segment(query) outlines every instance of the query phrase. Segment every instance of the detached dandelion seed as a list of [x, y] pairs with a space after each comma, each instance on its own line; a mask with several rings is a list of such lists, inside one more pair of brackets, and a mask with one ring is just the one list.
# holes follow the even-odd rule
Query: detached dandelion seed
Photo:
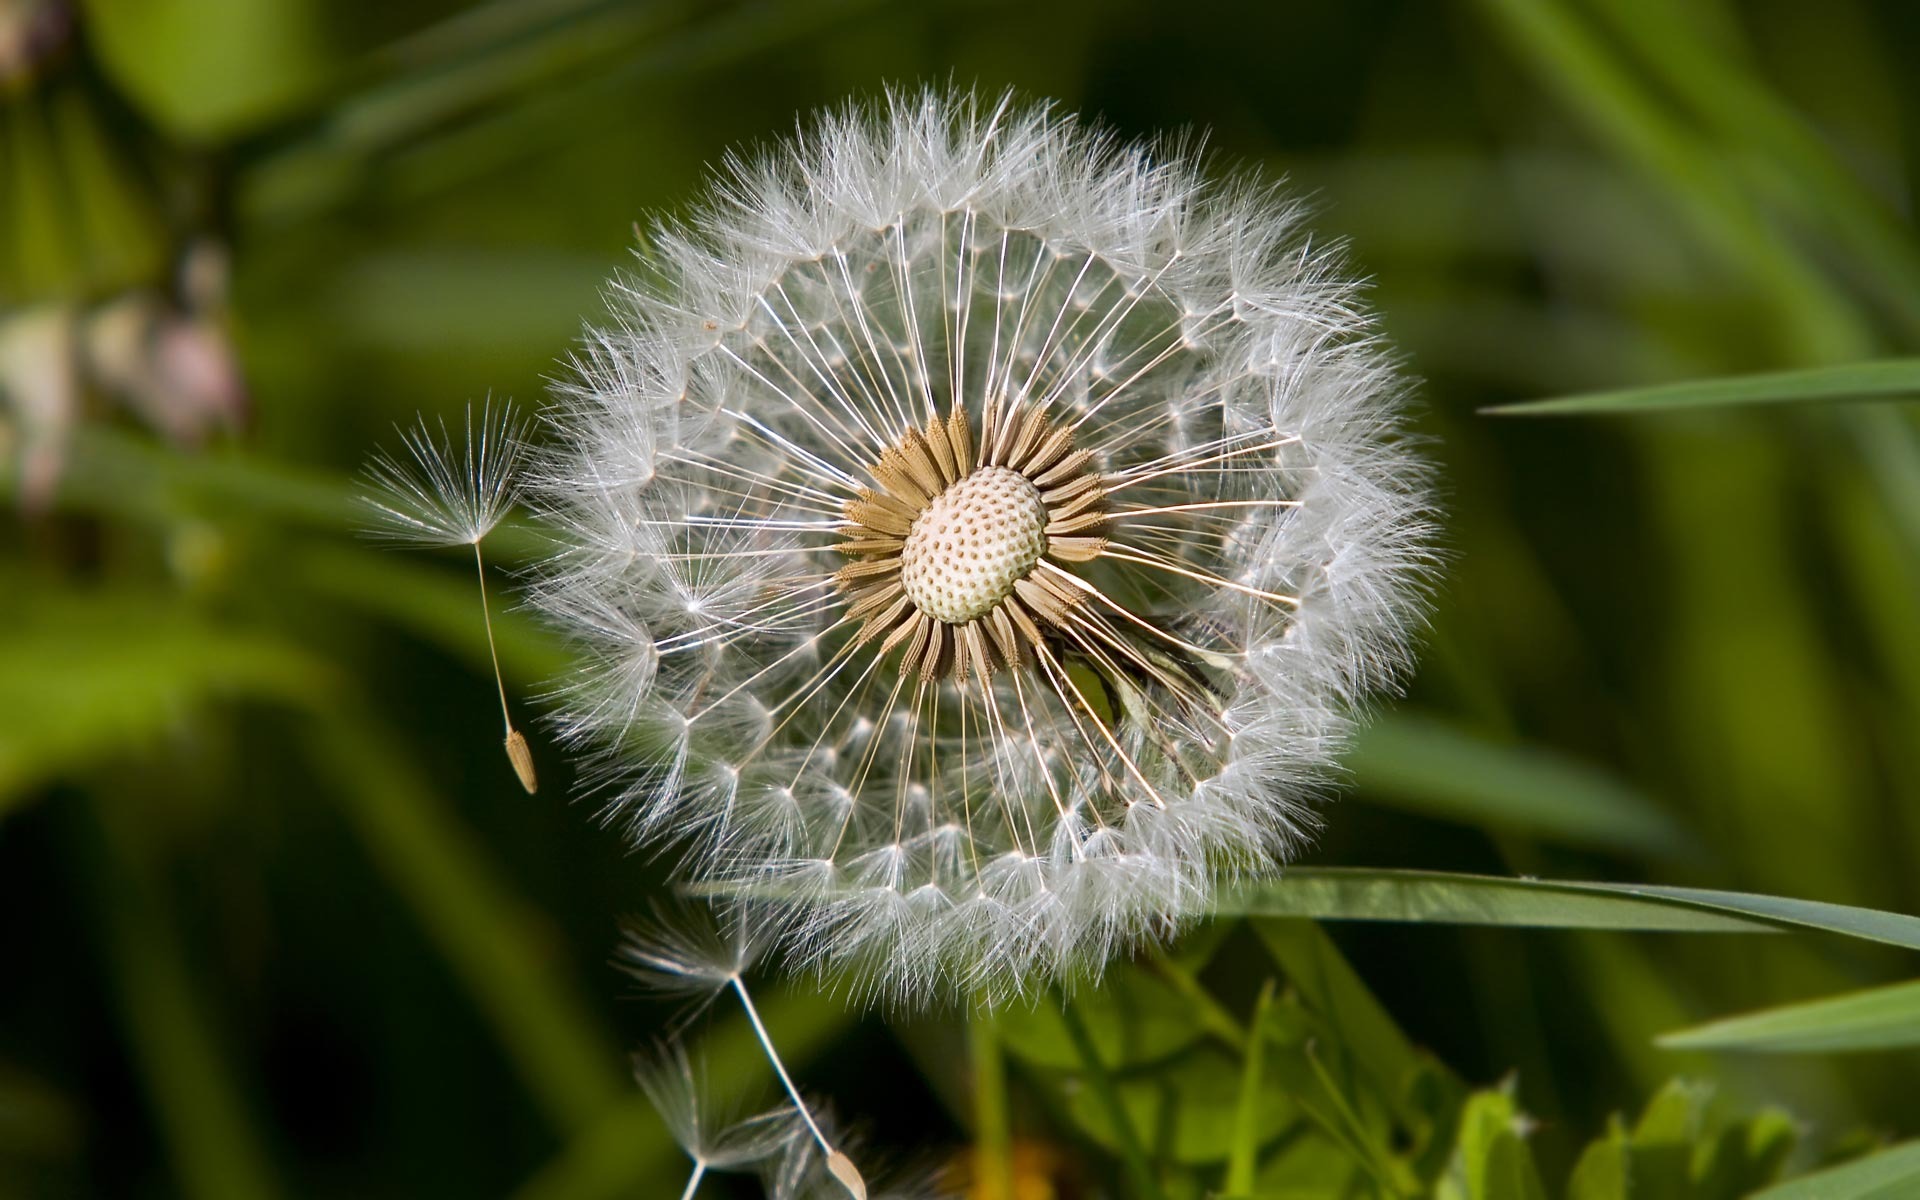
[[431, 429], [424, 419], [402, 436], [406, 459], [382, 452], [376, 455], [366, 471], [375, 490], [363, 499], [378, 517], [377, 535], [422, 546], [472, 546], [486, 635], [503, 717], [505, 752], [524, 790], [531, 795], [537, 791], [537, 777], [528, 741], [513, 723], [500, 667], [486, 588], [486, 568], [480, 544], [519, 499], [526, 433], [508, 405], [495, 408], [490, 400], [483, 406], [477, 425], [471, 406], [466, 413], [464, 442], [458, 451], [444, 422]]
[[909, 1004], [968, 992], [992, 1001], [1098, 969], [1117, 950], [1176, 931], [1231, 877], [1274, 872], [1315, 826], [1309, 804], [1363, 699], [1401, 674], [1432, 563], [1427, 472], [1400, 432], [1401, 381], [1334, 253], [1304, 234], [1298, 205], [1271, 185], [1208, 181], [1187, 144], [1129, 145], [1048, 107], [934, 91], [841, 109], [754, 161], [733, 160], [697, 217], [656, 230], [645, 274], [613, 286], [613, 325], [591, 334], [546, 421], [555, 435], [530, 492], [562, 543], [534, 597], [589, 650], [564, 696], [564, 732], [592, 750], [608, 813], [642, 842], [682, 842], [686, 875], [803, 964], [845, 972], [855, 989]]
[[652, 922], [629, 924], [615, 959], [623, 970], [658, 991], [696, 997], [702, 1010], [722, 991], [733, 991], [765, 1056], [789, 1098], [799, 1124], [823, 1154], [826, 1169], [845, 1190], [859, 1200], [866, 1200], [866, 1182], [852, 1161], [832, 1140], [802, 1095], [781, 1059], [743, 978], [764, 947], [743, 925], [725, 933], [700, 921], [696, 915], [680, 922], [658, 915]]
[[681, 1198], [691, 1200], [707, 1173], [715, 1171], [739, 1171], [761, 1166], [786, 1154], [801, 1127], [792, 1110], [784, 1107], [735, 1122], [714, 1108], [706, 1083], [704, 1063], [696, 1063], [681, 1044], [669, 1042], [651, 1055], [635, 1057], [635, 1077], [676, 1141], [694, 1163]]

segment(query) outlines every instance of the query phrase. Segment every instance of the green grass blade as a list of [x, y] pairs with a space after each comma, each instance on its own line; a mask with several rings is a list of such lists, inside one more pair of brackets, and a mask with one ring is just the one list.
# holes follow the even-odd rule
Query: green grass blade
[[1776, 1053], [1823, 1053], [1907, 1048], [1920, 1045], [1920, 979], [1741, 1014], [1664, 1035], [1657, 1042], [1664, 1048], [1680, 1050], [1733, 1050]]
[[1722, 143], [1748, 152], [1735, 156], [1744, 168], [1761, 173], [1765, 193], [1803, 222], [1820, 227], [1850, 255], [1861, 272], [1872, 279], [1910, 328], [1920, 324], [1920, 250], [1906, 221], [1841, 160], [1829, 139], [1753, 69], [1752, 60], [1710, 40], [1698, 9], [1661, 0], [1603, 0], [1596, 12], [1657, 74], [1662, 83], [1698, 114]]
[[258, 1126], [256, 1108], [246, 1096], [224, 1045], [217, 1015], [207, 1001], [159, 873], [140, 821], [148, 814], [124, 803], [128, 796], [98, 797], [90, 823], [98, 857], [87, 873], [104, 927], [104, 940], [131, 1051], [177, 1176], [180, 1194], [192, 1200], [267, 1200], [283, 1194]]
[[1263, 919], [1252, 922], [1254, 932], [1308, 1007], [1328, 1023], [1374, 1087], [1398, 1110], [1422, 1062], [1412, 1043], [1324, 931], [1308, 921]]
[[[319, 594], [389, 622], [461, 658], [479, 673], [490, 675], [492, 664], [471, 555], [453, 570], [417, 555], [323, 540], [304, 540], [284, 562], [289, 578]], [[510, 686], [544, 686], [578, 666], [580, 661], [553, 630], [525, 611], [497, 603], [491, 615], [502, 670]], [[489, 591], [500, 586], [500, 578], [489, 564]]]
[[[146, 524], [185, 513], [224, 520], [237, 516], [356, 535], [376, 526], [372, 510], [359, 501], [364, 489], [356, 479], [229, 448], [186, 455], [151, 440], [96, 425], [76, 431], [56, 500], [64, 510], [106, 514]], [[485, 548], [490, 562], [504, 566], [538, 557], [551, 549], [547, 538], [529, 522], [510, 518], [486, 537]], [[11, 461], [0, 457], [0, 499], [14, 500], [18, 482]]]
[[1776, 896], [1657, 885], [1545, 880], [1420, 871], [1349, 868], [1293, 868], [1281, 880], [1225, 894], [1215, 906], [1215, 915], [1310, 917], [1314, 919], [1419, 922], [1526, 927], [1691, 932], [1762, 932], [1801, 927], [1920, 950], [1920, 917], [1865, 908]]
[[1750, 1196], [1747, 1200], [1898, 1200], [1920, 1194], [1920, 1139], [1902, 1143], [1863, 1158], [1798, 1177]]
[[1248, 1027], [1251, 1035], [1246, 1041], [1240, 1090], [1234, 1118], [1234, 1130], [1224, 1183], [1224, 1194], [1231, 1196], [1249, 1195], [1254, 1188], [1259, 1148], [1259, 1116], [1266, 1041], [1264, 1026], [1274, 998], [1275, 982], [1268, 978], [1261, 991]]
[[1920, 357], [1866, 361], [1830, 366], [1728, 376], [1670, 384], [1604, 391], [1485, 408], [1480, 411], [1489, 415], [1540, 416], [1623, 414], [1706, 408], [1778, 404], [1799, 405], [1855, 401], [1920, 395]]
[[1014, 1200], [1016, 1189], [1013, 1162], [1013, 1138], [1004, 1053], [990, 1012], [983, 1008], [968, 1015], [966, 1022], [972, 1087], [974, 1193], [978, 1200]]
[[1694, 844], [1676, 820], [1645, 796], [1593, 767], [1542, 748], [1500, 744], [1433, 717], [1398, 714], [1377, 718], [1357, 738], [1346, 763], [1364, 796], [1413, 812], [1573, 845], [1673, 856], [1681, 855]]

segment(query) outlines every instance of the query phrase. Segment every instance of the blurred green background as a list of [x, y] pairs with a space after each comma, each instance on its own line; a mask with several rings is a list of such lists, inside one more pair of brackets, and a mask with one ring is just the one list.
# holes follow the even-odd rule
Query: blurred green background
[[[1198, 127], [1224, 163], [1252, 163], [1316, 197], [1318, 233], [1347, 240], [1389, 333], [1424, 384], [1421, 424], [1443, 469], [1450, 564], [1418, 679], [1363, 740], [1310, 863], [1687, 884], [1920, 912], [1920, 447], [1911, 404], [1786, 405], [1554, 419], [1481, 416], [1483, 406], [1557, 395], [1913, 353], [1920, 348], [1920, 239], [1912, 227], [1920, 8], [1901, 0], [1227, 0], [1219, 3], [957, 0], [0, 0], [0, 485], [15, 511], [0, 517], [0, 1195], [650, 1196], [677, 1193], [683, 1165], [626, 1076], [625, 1058], [664, 1018], [607, 964], [620, 919], [661, 894], [663, 867], [596, 826], [559, 749], [536, 737], [545, 787], [527, 798], [504, 766], [468, 562], [378, 549], [357, 536], [352, 473], [416, 411], [453, 415], [484, 394], [537, 401], [648, 214], [684, 205], [728, 147], [784, 135], [803, 112], [896, 82], [1019, 87], [1135, 133]], [[1634, 1116], [1676, 1075], [1703, 1082], [1715, 1114], [1787, 1113], [1796, 1169], [1920, 1127], [1920, 1004], [1860, 1053], [1762, 1054], [1660, 1048], [1655, 1036], [1723, 1015], [1913, 975], [1911, 952], [1835, 939], [1326, 924], [1395, 1024], [1469, 1089], [1511, 1083], [1550, 1195], [1615, 1112]], [[768, 1020], [805, 1080], [897, 1157], [937, 1165], [1013, 1131], [1024, 1196], [1101, 1194], [1116, 1144], [1048, 1091], [1046, 1036], [1014, 1017], [1006, 1060], [950, 1015], [889, 1022], [767, 983]], [[1224, 919], [1152, 978], [1185, 980], [1244, 1018], [1269, 974], [1313, 1003], [1299, 960]], [[507, 683], [525, 714], [567, 656], [529, 617], [500, 613]], [[1375, 1169], [1276, 1166], [1263, 1156], [1260, 1195], [1412, 1195]], [[731, 1009], [710, 1020], [716, 1078], [729, 1089], [765, 1075]], [[1709, 1134], [1688, 1100], [1670, 1196], [1715, 1195], [1683, 1162]], [[1169, 1196], [1220, 1185], [1203, 1159], [1164, 1172]], [[1141, 1056], [1139, 1079], [1186, 1097], [1164, 1061]], [[488, 545], [508, 569], [531, 549], [511, 531]], [[1192, 1069], [1232, 1098], [1239, 1064]], [[1380, 1155], [1420, 1157], [1387, 1120]]]

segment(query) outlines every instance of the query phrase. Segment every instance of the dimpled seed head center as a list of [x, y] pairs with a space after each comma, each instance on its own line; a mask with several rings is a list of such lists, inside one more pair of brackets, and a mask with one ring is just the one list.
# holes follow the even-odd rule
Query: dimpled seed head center
[[902, 585], [910, 600], [925, 614], [951, 624], [962, 624], [990, 613], [1032, 569], [1046, 549], [1046, 509], [1038, 489], [1020, 472], [997, 466], [978, 469], [934, 498], [913, 522], [902, 552]]

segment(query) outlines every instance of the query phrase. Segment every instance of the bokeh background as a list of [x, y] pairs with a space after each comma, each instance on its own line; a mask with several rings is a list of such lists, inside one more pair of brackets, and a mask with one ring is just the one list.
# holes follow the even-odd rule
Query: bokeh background
[[[1359, 744], [1311, 863], [1685, 883], [1920, 912], [1920, 447], [1911, 406], [1898, 403], [1547, 420], [1480, 415], [1484, 406], [1569, 393], [1912, 352], [1920, 340], [1920, 240], [1913, 231], [1920, 8], [1899, 0], [1228, 0], [1174, 5], [1131, 0], [0, 0], [0, 486], [12, 510], [0, 515], [0, 1195], [645, 1196], [676, 1194], [683, 1167], [625, 1067], [665, 1014], [608, 965], [620, 919], [661, 895], [663, 867], [598, 827], [558, 748], [536, 735], [544, 789], [524, 796], [505, 767], [468, 560], [383, 550], [357, 535], [353, 474], [396, 425], [489, 395], [536, 403], [648, 215], [685, 205], [727, 148], [784, 135], [804, 112], [898, 82], [1018, 87], [1135, 133], [1197, 128], [1224, 164], [1251, 164], [1315, 196], [1319, 235], [1344, 240], [1423, 395], [1422, 426], [1443, 469], [1450, 562], [1418, 678]], [[1920, 1055], [1718, 1056], [1656, 1047], [1654, 1036], [1717, 1015], [1899, 979], [1903, 952], [1829, 940], [1329, 924], [1331, 937], [1406, 1034], [1473, 1088], [1510, 1080], [1552, 1195], [1585, 1143], [1683, 1076], [1722, 1113], [1789, 1113], [1801, 1165], [1920, 1129]], [[767, 982], [768, 1019], [806, 1081], [896, 1157], [933, 1165], [964, 1159], [974, 1127], [968, 1035], [953, 1016], [890, 1021]], [[1032, 1196], [1091, 1194], [1109, 1175], [1098, 1140], [1046, 1102], [1044, 1056], [1009, 1059], [1014, 1130]], [[526, 714], [567, 656], [525, 613], [499, 612], [507, 685]], [[1220, 928], [1205, 983], [1237, 1012], [1275, 969], [1245, 929]], [[764, 1075], [731, 1010], [702, 1023], [723, 1087]], [[1363, 1174], [1271, 1194], [1385, 1195]], [[510, 529], [488, 545], [507, 570], [534, 546]]]

